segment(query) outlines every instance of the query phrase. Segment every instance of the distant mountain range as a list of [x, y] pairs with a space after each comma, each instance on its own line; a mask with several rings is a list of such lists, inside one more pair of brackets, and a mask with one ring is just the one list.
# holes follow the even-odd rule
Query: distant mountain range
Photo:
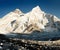
[[0, 18], [0, 32], [1, 34], [12, 33], [10, 32], [17, 33], [28, 33], [28, 34], [34, 31], [45, 32], [51, 32], [55, 31], [53, 32], [58, 31], [60, 30], [60, 19], [54, 15], [49, 14], [44, 12], [44, 11], [41, 10], [39, 6], [37, 6], [33, 8], [30, 12], [26, 13], [24, 13], [18, 9], [15, 10], [9, 13], [2, 18]]

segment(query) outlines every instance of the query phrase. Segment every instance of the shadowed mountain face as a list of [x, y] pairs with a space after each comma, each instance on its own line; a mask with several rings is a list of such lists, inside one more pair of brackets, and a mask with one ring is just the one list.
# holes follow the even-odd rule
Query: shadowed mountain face
[[60, 32], [49, 32], [51, 33], [47, 32], [43, 32], [35, 31], [30, 34], [26, 34], [20, 33], [22, 34], [16, 33], [11, 33], [3, 35], [0, 35], [1, 38], [6, 39], [12, 38], [12, 39], [16, 38], [17, 39], [22, 39], [31, 40], [44, 41], [52, 41], [59, 40], [60, 38]]
[[23, 11], [21, 11], [18, 9], [17, 9], [14, 11], [9, 13], [2, 18], [0, 20], [0, 33], [3, 34], [7, 34], [11, 32], [16, 33], [30, 34], [31, 33], [36, 30], [40, 32], [55, 32], [59, 31], [60, 27], [60, 19], [53, 15], [45, 13], [45, 12], [41, 10], [39, 6], [34, 7], [30, 12], [29, 12], [25, 14], [21, 12]]

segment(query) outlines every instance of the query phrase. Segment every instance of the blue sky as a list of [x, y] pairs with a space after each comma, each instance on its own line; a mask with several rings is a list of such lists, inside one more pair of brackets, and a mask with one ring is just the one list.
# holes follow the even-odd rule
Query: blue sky
[[18, 8], [25, 13], [31, 11], [32, 8], [37, 6], [38, 5], [39, 5], [41, 9], [47, 13], [49, 13], [55, 15], [60, 18], [60, 0], [0, 0], [0, 17], [2, 17], [8, 13], [16, 9], [17, 8]]

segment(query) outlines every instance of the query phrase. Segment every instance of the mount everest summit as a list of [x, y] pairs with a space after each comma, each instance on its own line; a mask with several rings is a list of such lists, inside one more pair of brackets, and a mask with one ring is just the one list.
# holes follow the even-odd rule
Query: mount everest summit
[[41, 10], [39, 6], [37, 6], [33, 8], [30, 12], [26, 13], [24, 13], [18, 9], [14, 10], [14, 11], [9, 13], [2, 18], [0, 18], [0, 33], [2, 34], [11, 33], [9, 32], [18, 33], [28, 33], [28, 34], [36, 30], [37, 31], [44, 32], [48, 32], [59, 31], [60, 29], [60, 19], [57, 17], [53, 15], [45, 13], [45, 12]]

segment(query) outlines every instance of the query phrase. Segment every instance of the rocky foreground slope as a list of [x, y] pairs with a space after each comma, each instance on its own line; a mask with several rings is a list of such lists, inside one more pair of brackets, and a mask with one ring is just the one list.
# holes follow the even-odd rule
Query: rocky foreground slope
[[41, 32], [45, 32], [43, 31], [48, 32], [59, 31], [60, 27], [60, 19], [54, 15], [48, 14], [41, 10], [39, 6], [36, 6], [36, 7], [31, 10], [31, 11], [27, 13], [23, 13], [18, 9], [17, 9], [14, 11], [9, 13], [2, 18], [0, 20], [0, 33], [3, 34], [12, 32], [15, 33], [28, 33], [28, 34], [36, 30]]
[[54, 41], [41, 41], [29, 40], [16, 38], [11, 38], [10, 36], [10, 38], [6, 36], [1, 34], [0, 37], [0, 50], [60, 50], [60, 40]]

